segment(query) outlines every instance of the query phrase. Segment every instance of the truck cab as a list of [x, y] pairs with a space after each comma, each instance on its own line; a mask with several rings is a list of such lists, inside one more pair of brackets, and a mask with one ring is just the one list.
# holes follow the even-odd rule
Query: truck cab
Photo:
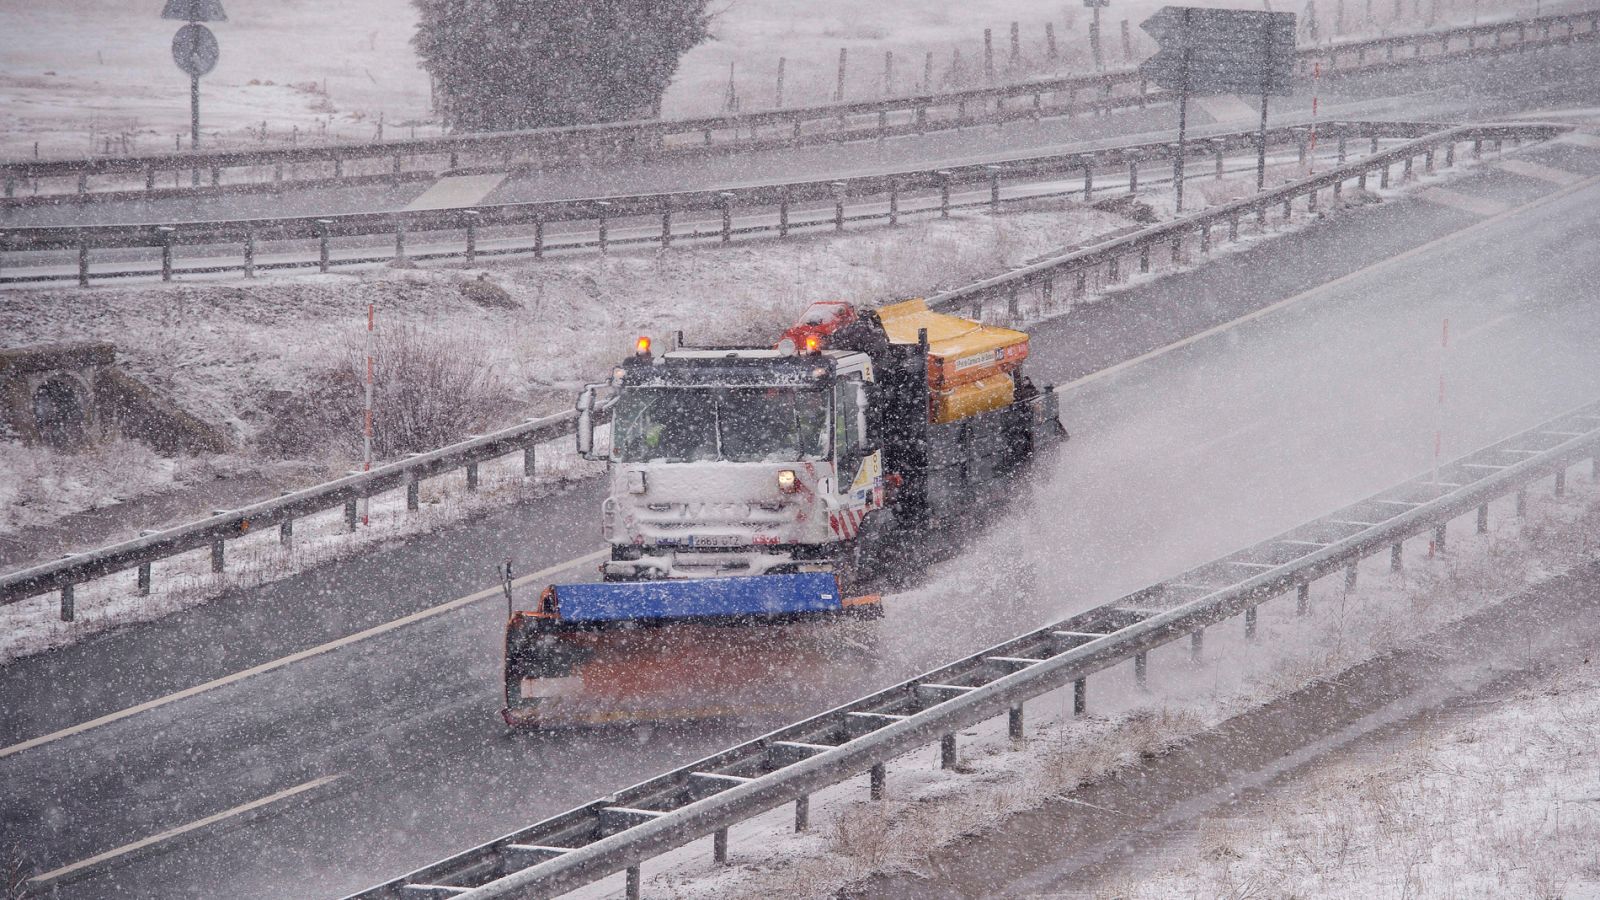
[[[866, 352], [826, 349], [803, 339], [776, 348], [687, 348], [654, 355], [643, 338], [636, 353], [615, 369], [607, 386], [591, 386], [580, 401], [580, 450], [607, 461], [611, 488], [602, 510], [602, 530], [613, 551], [603, 570], [606, 580], [619, 581], [835, 572], [871, 513], [884, 507], [883, 452], [877, 445], [872, 414], [875, 368]], [[611, 413], [611, 441], [607, 451], [594, 453], [592, 414], [604, 408]], [[609, 398], [601, 402], [597, 391], [608, 386]]]

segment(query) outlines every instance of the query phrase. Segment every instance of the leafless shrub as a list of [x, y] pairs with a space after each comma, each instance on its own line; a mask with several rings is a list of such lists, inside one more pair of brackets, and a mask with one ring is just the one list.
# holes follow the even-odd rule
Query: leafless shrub
[[852, 861], [867, 872], [876, 869], [886, 861], [890, 850], [891, 815], [882, 802], [857, 805], [844, 811], [831, 825], [826, 834], [826, 843], [829, 850]]
[[[473, 348], [460, 341], [442, 338], [418, 328], [402, 326], [379, 332], [373, 344], [373, 454], [381, 459], [430, 450], [459, 439], [493, 420], [509, 403], [501, 382]], [[273, 412], [272, 423], [261, 438], [268, 449], [286, 455], [299, 455], [332, 447], [354, 456], [362, 448], [366, 382], [366, 355], [361, 336], [353, 336], [337, 358], [313, 376], [309, 390], [283, 401]]]

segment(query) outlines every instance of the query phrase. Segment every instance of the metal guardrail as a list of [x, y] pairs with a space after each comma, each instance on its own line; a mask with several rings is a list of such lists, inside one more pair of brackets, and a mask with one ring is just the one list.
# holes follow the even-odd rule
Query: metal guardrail
[[523, 450], [525, 475], [534, 473], [534, 446], [575, 432], [576, 412], [565, 412], [527, 422], [315, 486], [235, 509], [220, 511], [207, 519], [145, 534], [130, 540], [0, 576], [0, 606], [59, 589], [62, 621], [74, 619], [74, 588], [79, 583], [138, 567], [137, 591], [142, 595], [150, 593], [153, 561], [209, 546], [213, 572], [224, 571], [226, 541], [278, 525], [281, 542], [291, 544], [295, 519], [344, 506], [346, 523], [354, 532], [358, 500], [405, 486], [408, 509], [417, 510], [419, 485], [423, 479], [465, 467], [468, 489], [477, 488], [478, 463]]
[[1316, 212], [1319, 193], [1329, 189], [1336, 197], [1350, 180], [1365, 190], [1369, 178], [1377, 173], [1381, 187], [1389, 187], [1392, 167], [1402, 166], [1402, 177], [1412, 174], [1414, 162], [1420, 159], [1426, 171], [1432, 172], [1442, 149], [1444, 166], [1454, 166], [1456, 145], [1471, 142], [1473, 156], [1481, 155], [1484, 141], [1493, 141], [1497, 149], [1506, 141], [1541, 140], [1573, 129], [1568, 125], [1547, 123], [1474, 125], [1451, 127], [1367, 156], [1295, 182], [1080, 250], [1062, 255], [926, 298], [931, 308], [964, 310], [969, 317], [982, 318], [987, 301], [1004, 300], [1010, 317], [1017, 317], [1022, 291], [1036, 290], [1046, 305], [1054, 298], [1057, 279], [1076, 275], [1073, 291], [1079, 297], [1086, 292], [1090, 273], [1103, 268], [1104, 283], [1113, 285], [1123, 279], [1122, 261], [1136, 256], [1141, 273], [1151, 271], [1151, 249], [1169, 245], [1174, 264], [1183, 261], [1188, 242], [1197, 242], [1202, 255], [1212, 251], [1211, 229], [1226, 225], [1230, 242], [1238, 238], [1242, 220], [1252, 215], [1263, 228], [1268, 223], [1269, 211], [1281, 207], [1283, 220], [1292, 219], [1294, 202], [1304, 197], [1309, 212]]
[[[0, 164], [5, 202], [37, 202], [15, 196], [18, 182], [48, 178], [76, 178], [76, 197], [91, 200], [90, 177], [143, 175], [146, 193], [155, 191], [159, 175], [206, 171], [213, 191], [221, 188], [223, 169], [274, 170], [266, 189], [281, 189], [285, 167], [331, 166], [331, 181], [343, 180], [345, 164], [376, 159], [386, 163], [357, 177], [365, 179], [415, 177], [405, 166], [420, 158], [446, 159], [448, 171], [491, 164], [500, 172], [511, 166], [587, 162], [610, 155], [634, 156], [785, 147], [923, 133], [927, 131], [1142, 106], [1167, 99], [1140, 77], [1136, 68], [948, 92], [678, 120], [652, 120], [512, 132], [285, 148], [193, 151], [121, 157], [15, 161]], [[1301, 48], [1297, 53], [1303, 71], [1314, 62], [1325, 63], [1325, 76], [1537, 48], [1600, 36], [1600, 12], [1586, 11]], [[1078, 94], [1086, 90], [1095, 96], [1081, 102]], [[73, 193], [39, 197], [48, 202]], [[306, 184], [326, 184], [327, 175]]]
[[[345, 504], [346, 521], [354, 522], [354, 501], [409, 483], [451, 469], [467, 467], [469, 488], [474, 485], [476, 463], [523, 448], [530, 454], [524, 470], [531, 474], [531, 446], [572, 432], [575, 415], [566, 413], [529, 422], [402, 461], [192, 523], [0, 576], [0, 605], [59, 589], [63, 621], [73, 618], [75, 585], [138, 566], [138, 592], [149, 592], [152, 561], [210, 546], [214, 571], [222, 571], [226, 541], [277, 523], [282, 539], [292, 539], [292, 519]], [[1456, 142], [1472, 141], [1476, 153], [1483, 140], [1535, 139], [1570, 130], [1570, 125], [1532, 124], [1466, 126], [1447, 129], [1276, 190], [1159, 225], [928, 298], [934, 308], [961, 310], [982, 319], [987, 300], [1004, 298], [1011, 318], [1018, 316], [1021, 292], [1036, 289], [1048, 303], [1056, 278], [1078, 274], [1078, 293], [1085, 293], [1088, 272], [1104, 267], [1109, 283], [1119, 280], [1119, 261], [1136, 253], [1147, 267], [1149, 248], [1171, 243], [1176, 257], [1198, 233], [1202, 252], [1209, 251], [1209, 228], [1226, 221], [1235, 237], [1240, 219], [1254, 212], [1264, 221], [1267, 209], [1281, 205], [1288, 215], [1292, 201], [1353, 179], [1360, 183], [1376, 170], [1387, 184], [1387, 170], [1398, 163], [1408, 169], [1419, 155], [1431, 167], [1433, 154], [1444, 145], [1446, 165], [1451, 162]], [[414, 508], [415, 493], [408, 494], [408, 505]], [[1402, 129], [1422, 127], [1401, 122]]]
[[[543, 254], [563, 250], [659, 243], [665, 249], [675, 240], [715, 237], [726, 243], [735, 235], [832, 227], [841, 231], [847, 222], [886, 218], [893, 225], [899, 217], [985, 204], [950, 204], [951, 190], [987, 185], [990, 206], [1000, 206], [1002, 185], [1009, 179], [1083, 175], [1083, 199], [1093, 197], [1095, 172], [1126, 171], [1135, 190], [1143, 162], [1175, 161], [1178, 145], [1164, 141], [850, 178], [781, 183], [764, 186], [478, 206], [473, 208], [294, 217], [165, 225], [44, 226], [19, 228], [0, 233], [0, 253], [78, 251], [76, 274], [32, 274], [14, 262], [0, 269], [0, 284], [77, 279], [81, 286], [96, 277], [157, 276], [170, 281], [175, 275], [235, 271], [251, 277], [258, 269], [318, 266], [325, 273], [333, 265], [384, 263], [406, 255], [406, 241], [427, 234], [460, 236], [462, 249], [414, 253], [408, 259], [465, 258], [470, 264], [478, 255]], [[1375, 153], [1379, 139], [1415, 138], [1440, 128], [1436, 124], [1399, 122], [1333, 122], [1320, 127], [1324, 142], [1371, 139]], [[1256, 131], [1239, 131], [1193, 140], [1188, 146], [1189, 158], [1215, 156], [1220, 176], [1224, 153], [1256, 148]], [[90, 250], [160, 249], [161, 266], [91, 271]], [[334, 238], [394, 237], [394, 254], [334, 255]], [[177, 249], [216, 247], [241, 250], [240, 263], [174, 264]], [[260, 262], [262, 243], [315, 241], [317, 246], [300, 260]], [[721, 231], [684, 233], [674, 227], [674, 216], [699, 212], [720, 213]], [[1307, 154], [1307, 126], [1269, 128], [1268, 147], [1297, 146], [1302, 162]], [[492, 249], [479, 246], [487, 229], [518, 229], [523, 242]], [[610, 232], [622, 223], [659, 220], [659, 234], [618, 238]], [[546, 226], [593, 223], [593, 231], [565, 241], [546, 235]], [[938, 193], [939, 205], [903, 210], [902, 201], [917, 191]], [[736, 208], [741, 214], [762, 213], [777, 216], [772, 225], [733, 225]], [[845, 201], [888, 203], [884, 212], [845, 214]], [[824, 216], [796, 220], [792, 208], [822, 204]]]
[[1438, 483], [1420, 477], [1158, 584], [612, 794], [346, 898], [352, 900], [387, 898], [543, 898], [563, 893], [626, 869], [628, 897], [638, 897], [642, 862], [711, 834], [714, 859], [725, 862], [729, 827], [788, 803], [795, 803], [797, 832], [807, 827], [810, 794], [869, 771], [871, 797], [879, 800], [886, 791], [888, 762], [937, 740], [943, 767], [954, 768], [959, 731], [1005, 713], [1012, 737], [1023, 736], [1025, 701], [1073, 684], [1075, 716], [1086, 712], [1088, 676], [1130, 659], [1142, 684], [1150, 650], [1189, 635], [1197, 653], [1206, 627], [1243, 613], [1247, 638], [1255, 639], [1257, 606], [1292, 590], [1299, 613], [1306, 612], [1311, 581], [1342, 570], [1353, 587], [1359, 562], [1389, 547], [1393, 568], [1403, 566], [1403, 541], [1432, 531], [1435, 551], [1445, 550], [1447, 523], [1476, 509], [1478, 534], [1486, 532], [1490, 502], [1515, 493], [1519, 516], [1532, 483], [1554, 476], [1556, 494], [1563, 493], [1567, 468], [1600, 452], [1600, 401], [1467, 455], [1441, 468]]

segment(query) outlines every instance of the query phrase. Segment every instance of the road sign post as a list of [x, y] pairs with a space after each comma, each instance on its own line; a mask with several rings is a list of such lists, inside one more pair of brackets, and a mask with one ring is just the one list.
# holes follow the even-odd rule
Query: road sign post
[[1139, 66], [1141, 76], [1178, 95], [1179, 124], [1178, 148], [1174, 164], [1176, 210], [1183, 211], [1183, 172], [1186, 153], [1187, 105], [1189, 94], [1260, 94], [1263, 114], [1258, 139], [1258, 190], [1264, 186], [1266, 116], [1269, 95], [1291, 93], [1295, 14], [1238, 10], [1168, 6], [1140, 25], [1158, 42], [1158, 52]]
[[[178, 68], [190, 76], [190, 100], [191, 150], [198, 149], [200, 144], [199, 105], [199, 78], [213, 70], [220, 57], [220, 49], [214, 34], [200, 22], [227, 20], [219, 0], [167, 0], [161, 18], [188, 22], [175, 33], [171, 48], [174, 61]], [[192, 169], [192, 184], [197, 187], [200, 182], [199, 168]]]
[[1090, 41], [1095, 71], [1104, 71], [1104, 60], [1101, 21], [1101, 9], [1109, 6], [1109, 0], [1083, 0], [1085, 6], [1092, 10], [1092, 19], [1090, 27]]

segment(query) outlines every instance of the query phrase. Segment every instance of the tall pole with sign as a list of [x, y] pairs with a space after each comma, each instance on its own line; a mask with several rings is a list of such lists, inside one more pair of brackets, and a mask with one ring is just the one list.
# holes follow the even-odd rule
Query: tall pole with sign
[[[175, 33], [172, 43], [172, 56], [178, 68], [190, 76], [190, 115], [191, 151], [200, 147], [199, 78], [212, 71], [220, 58], [220, 49], [214, 34], [201, 22], [226, 21], [227, 17], [219, 0], [168, 0], [161, 15], [162, 19], [188, 22]], [[192, 173], [192, 183], [198, 186], [200, 176], [197, 168]]]
[[1158, 42], [1158, 52], [1139, 66], [1141, 75], [1164, 89], [1178, 94], [1178, 146], [1174, 164], [1176, 210], [1182, 212], [1186, 153], [1187, 103], [1190, 94], [1260, 94], [1262, 115], [1258, 136], [1257, 190], [1264, 186], [1267, 105], [1270, 94], [1289, 94], [1291, 87], [1295, 14], [1222, 9], [1168, 6], [1140, 25]]
[[1104, 61], [1101, 20], [1101, 9], [1109, 6], [1109, 0], [1083, 0], [1085, 6], [1092, 10], [1092, 19], [1090, 27], [1090, 41], [1093, 60], [1096, 71], [1104, 71]]

